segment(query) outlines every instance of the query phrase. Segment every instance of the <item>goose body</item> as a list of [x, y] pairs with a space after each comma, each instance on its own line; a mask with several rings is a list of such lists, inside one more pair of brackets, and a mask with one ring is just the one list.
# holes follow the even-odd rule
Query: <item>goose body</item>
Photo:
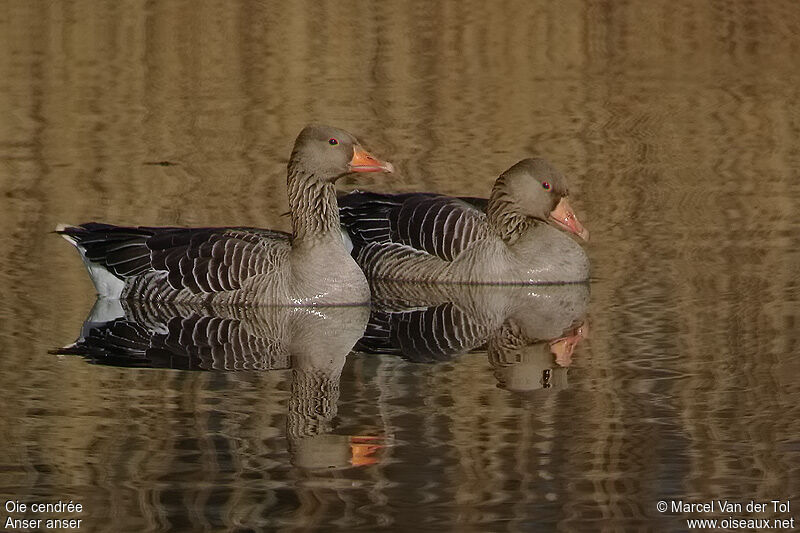
[[325, 126], [308, 126], [298, 136], [288, 167], [288, 191], [293, 233], [243, 227], [195, 228], [152, 227], [123, 227], [91, 222], [77, 226], [61, 225], [55, 230], [78, 248], [100, 297], [156, 301], [183, 304], [242, 305], [338, 305], [361, 304], [369, 302], [369, 287], [363, 274], [341, 239], [334, 181], [343, 175], [352, 172], [392, 171], [391, 165], [377, 160], [361, 148], [355, 137], [345, 131]]
[[543, 160], [527, 159], [512, 167], [497, 179], [490, 199], [458, 198], [429, 193], [385, 194], [357, 191], [339, 197], [340, 218], [353, 244], [353, 255], [369, 279], [442, 283], [521, 284], [584, 282], [589, 278], [589, 264], [587, 254], [577, 242], [547, 222], [554, 222], [559, 226], [585, 239], [589, 236], [565, 199], [567, 192], [564, 177]]

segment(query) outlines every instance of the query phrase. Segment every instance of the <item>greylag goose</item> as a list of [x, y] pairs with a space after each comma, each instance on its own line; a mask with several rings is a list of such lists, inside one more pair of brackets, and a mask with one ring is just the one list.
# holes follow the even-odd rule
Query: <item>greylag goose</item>
[[584, 318], [590, 289], [587, 284], [575, 284], [540, 286], [490, 286], [482, 285], [409, 283], [373, 280], [371, 286], [373, 292], [372, 313], [364, 336], [356, 345], [357, 350], [372, 353], [395, 354], [416, 363], [431, 363], [450, 360], [464, 353], [484, 347], [500, 387], [516, 392], [524, 392], [544, 388], [566, 387], [566, 374], [575, 346], [586, 335], [587, 327]]
[[164, 302], [234, 305], [328, 305], [362, 304], [369, 301], [368, 285], [363, 273], [345, 248], [341, 235], [334, 182], [347, 173], [392, 171], [391, 164], [378, 160], [363, 149], [354, 136], [341, 129], [316, 125], [305, 127], [297, 138], [288, 165], [288, 194], [293, 233], [242, 227], [192, 228], [157, 227], [120, 227], [106, 224], [90, 223], [74, 226], [61, 225], [55, 230], [78, 248], [100, 297], [153, 300]]
[[524, 159], [505, 171], [496, 181], [488, 201], [476, 198], [458, 198], [429, 193], [383, 194], [356, 191], [339, 197], [340, 217], [353, 246], [352, 252], [368, 278], [408, 281], [493, 284], [522, 284], [583, 282], [589, 278], [589, 261], [582, 247], [556, 227], [588, 240], [588, 232], [582, 225], [567, 201], [567, 184], [562, 174], [543, 159]]
[[57, 354], [82, 356], [95, 364], [129, 367], [164, 368], [199, 371], [291, 371], [289, 405], [281, 404], [287, 413], [286, 433], [293, 464], [308, 468], [348, 467], [376, 462], [384, 437], [365, 435], [340, 435], [331, 433], [338, 410], [341, 372], [351, 349], [363, 333], [369, 314], [368, 306], [322, 307], [318, 308], [281, 306], [235, 307], [176, 305], [137, 300], [115, 300], [100, 298], [85, 321], [80, 336], [73, 344], [52, 351]]

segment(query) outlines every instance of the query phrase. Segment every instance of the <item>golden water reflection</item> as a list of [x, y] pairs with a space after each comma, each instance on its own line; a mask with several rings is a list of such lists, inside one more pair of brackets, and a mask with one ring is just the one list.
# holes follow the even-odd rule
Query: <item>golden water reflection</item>
[[[767, 500], [799, 494], [798, 308], [800, 75], [793, 67], [799, 47], [800, 10], [795, 2], [508, 2], [398, 2], [353, 4], [304, 2], [11, 2], [0, 13], [0, 252], [0, 351], [4, 358], [0, 428], [0, 495], [17, 499], [73, 499], [84, 502], [87, 530], [127, 531], [299, 527], [333, 524], [351, 528], [556, 529], [684, 529], [680, 517], [655, 512], [655, 502], [672, 498]], [[586, 317], [592, 332], [574, 348], [568, 387], [524, 396], [500, 388], [487, 353], [476, 351], [431, 366], [363, 353], [349, 354], [341, 371], [338, 410], [328, 435], [381, 436], [388, 444], [375, 464], [320, 472], [293, 464], [285, 430], [292, 372], [193, 372], [101, 366], [47, 352], [74, 339], [93, 300], [91, 285], [74, 250], [49, 233], [59, 222], [167, 225], [245, 225], [286, 230], [285, 165], [294, 135], [311, 120], [343, 126], [398, 167], [394, 176], [341, 182], [340, 187], [393, 191], [422, 190], [469, 196], [484, 196], [499, 172], [523, 157], [545, 156], [568, 176], [572, 202], [594, 238], [588, 247], [594, 278]]]

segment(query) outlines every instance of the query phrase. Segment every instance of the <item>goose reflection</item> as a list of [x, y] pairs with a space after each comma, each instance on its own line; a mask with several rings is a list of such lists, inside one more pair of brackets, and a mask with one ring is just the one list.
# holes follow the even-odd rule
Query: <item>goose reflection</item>
[[589, 285], [583, 284], [533, 286], [497, 286], [425, 284], [382, 281], [372, 281], [373, 311], [364, 336], [356, 345], [356, 349], [367, 352], [399, 355], [413, 362], [430, 363], [449, 360], [473, 350], [485, 348], [499, 386], [513, 392], [524, 393], [540, 389], [556, 389], [567, 387], [567, 371], [576, 345], [588, 335], [588, 325], [584, 320], [589, 297]]
[[291, 381], [286, 433], [293, 465], [311, 469], [367, 465], [378, 461], [375, 452], [382, 447], [382, 437], [331, 434], [340, 394], [339, 383], [346, 357], [363, 333], [369, 316], [369, 308], [364, 306], [336, 307], [297, 307], [221, 308], [191, 307], [124, 300], [98, 299], [83, 326], [78, 341], [52, 352], [64, 355], [81, 355], [96, 364], [130, 367], [161, 368], [201, 371], [291, 371]]

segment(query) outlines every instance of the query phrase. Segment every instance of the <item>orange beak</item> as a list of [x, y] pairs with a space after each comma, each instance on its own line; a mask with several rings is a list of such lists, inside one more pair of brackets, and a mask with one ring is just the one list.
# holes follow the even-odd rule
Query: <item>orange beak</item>
[[382, 437], [372, 436], [351, 436], [350, 440], [351, 456], [351, 464], [354, 466], [364, 466], [378, 463], [380, 459], [373, 455], [379, 450], [384, 447], [381, 443]]
[[554, 210], [550, 214], [550, 218], [557, 226], [578, 236], [586, 242], [589, 238], [589, 231], [585, 229], [570, 205], [566, 198], [562, 198]]
[[393, 172], [394, 168], [391, 163], [382, 161], [374, 157], [360, 146], [356, 144], [353, 151], [353, 156], [348, 166], [350, 172], [378, 172], [382, 171], [387, 172]]

